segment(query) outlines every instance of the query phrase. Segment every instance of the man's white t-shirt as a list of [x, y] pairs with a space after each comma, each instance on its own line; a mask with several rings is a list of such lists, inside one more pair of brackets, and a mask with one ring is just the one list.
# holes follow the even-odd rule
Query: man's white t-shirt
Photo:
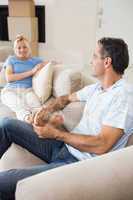
[[[124, 130], [124, 132], [122, 136], [116, 144], [112, 147], [111, 151], [124, 147], [126, 144], [130, 135], [132, 134], [133, 130], [133, 116], [132, 119], [129, 113], [129, 107], [128, 96], [126, 88], [126, 83], [124, 79], [121, 79], [107, 89], [103, 90], [100, 83], [93, 84], [86, 87], [77, 92], [78, 99], [81, 101], [86, 101], [86, 104], [84, 110], [83, 115], [79, 123], [71, 132], [78, 134], [89, 135], [94, 136], [99, 134], [103, 125], [111, 126], [112, 127], [119, 128]], [[70, 153], [77, 158], [77, 159], [82, 160], [96, 156], [96, 154], [92, 153], [82, 152], [78, 150], [70, 145], [66, 145]]]

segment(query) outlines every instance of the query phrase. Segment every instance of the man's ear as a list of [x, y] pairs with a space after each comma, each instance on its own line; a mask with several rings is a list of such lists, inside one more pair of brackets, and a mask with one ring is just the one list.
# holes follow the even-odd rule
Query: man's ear
[[104, 61], [105, 68], [108, 68], [112, 63], [112, 59], [110, 57], [106, 57]]

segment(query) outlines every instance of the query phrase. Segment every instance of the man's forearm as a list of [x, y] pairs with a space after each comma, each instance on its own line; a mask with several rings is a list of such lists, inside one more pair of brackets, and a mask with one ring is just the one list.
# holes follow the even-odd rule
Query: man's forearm
[[[54, 112], [64, 108], [65, 106], [71, 102], [69, 98], [69, 95], [64, 95], [66, 96], [61, 96], [57, 98], [51, 103], [47, 106], [47, 108], [49, 111], [50, 112]], [[45, 107], [44, 108], [45, 110]]]
[[40, 111], [37, 112], [34, 119], [34, 123], [37, 125], [41, 125], [41, 126], [45, 123], [43, 122], [48, 122], [49, 118], [50, 118], [51, 114], [52, 113], [59, 110], [64, 108], [65, 106], [71, 102], [78, 101], [78, 99], [76, 93], [72, 93], [74, 94], [59, 97], [57, 98], [49, 104], [47, 106], [43, 106], [40, 110]]
[[55, 139], [58, 140], [63, 141], [65, 143], [70, 145], [79, 150], [83, 152], [86, 152], [100, 154], [104, 153], [104, 148], [105, 144], [103, 138], [102, 138], [98, 136], [79, 135], [79, 134], [72, 133], [60, 130], [57, 130], [56, 128], [55, 133]]
[[50, 112], [52, 112], [62, 109], [68, 104], [72, 102], [79, 101], [77, 97], [76, 93], [71, 93], [73, 94], [61, 96], [57, 98], [48, 105], [47, 108], [48, 108]]
[[50, 118], [52, 113], [59, 110], [64, 108], [70, 101], [69, 99], [69, 95], [65, 95], [67, 96], [63, 96], [59, 97], [53, 101], [48, 105], [47, 106], [43, 106], [39, 112], [37, 112], [34, 118], [34, 123], [37, 125], [41, 125], [42, 127], [44, 123], [45, 121], [45, 123], [49, 121]]

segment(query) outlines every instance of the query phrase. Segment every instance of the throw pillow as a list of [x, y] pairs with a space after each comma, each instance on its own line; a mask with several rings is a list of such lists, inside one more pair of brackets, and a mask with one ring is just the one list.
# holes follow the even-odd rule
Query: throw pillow
[[1, 46], [0, 49], [0, 60], [1, 62], [5, 62], [5, 61], [9, 55], [13, 55], [14, 53], [13, 48], [10, 46]]
[[69, 104], [62, 110], [62, 114], [64, 118], [64, 126], [68, 131], [72, 131], [72, 130], [79, 122], [83, 114], [85, 103], [86, 102], [73, 102]]
[[34, 75], [32, 81], [33, 89], [36, 95], [39, 97], [40, 101], [42, 104], [50, 97], [52, 89], [52, 81], [53, 69], [53, 65], [50, 63], [49, 63], [38, 72]]
[[54, 68], [54, 72], [53, 87], [53, 96], [57, 97], [68, 94], [72, 93], [79, 90], [79, 89], [83, 88], [84, 84], [84, 83], [81, 71], [79, 70], [68, 68], [69, 69], [65, 68], [62, 69], [59, 67], [58, 66], [56, 71]]

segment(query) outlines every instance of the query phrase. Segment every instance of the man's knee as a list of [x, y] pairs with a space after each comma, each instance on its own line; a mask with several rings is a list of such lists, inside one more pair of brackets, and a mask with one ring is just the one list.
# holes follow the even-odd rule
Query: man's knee
[[4, 128], [9, 126], [10, 123], [11, 125], [11, 119], [6, 117], [4, 117], [0, 119], [0, 128]]
[[18, 120], [16, 119], [5, 117], [6, 118], [1, 118], [0, 121], [0, 129], [2, 129], [10, 131], [18, 131], [16, 130], [20, 129], [25, 126], [26, 123]]
[[1, 118], [0, 121], [0, 129], [7, 129], [13, 127], [15, 124], [15, 120], [7, 117], [3, 117], [5, 118]]

